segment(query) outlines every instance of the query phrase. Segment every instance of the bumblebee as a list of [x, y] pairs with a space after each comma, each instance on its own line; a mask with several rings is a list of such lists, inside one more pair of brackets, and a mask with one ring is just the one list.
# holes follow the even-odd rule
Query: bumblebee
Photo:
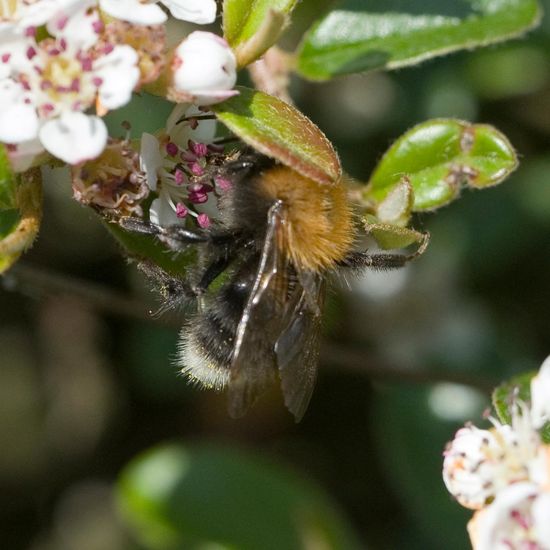
[[[179, 225], [162, 227], [137, 218], [123, 218], [120, 223], [126, 229], [155, 236], [173, 251], [181, 251], [192, 245], [198, 248], [197, 266], [181, 277], [173, 277], [156, 266], [145, 264], [141, 268], [159, 283], [166, 302], [164, 309], [192, 303], [197, 310], [182, 327], [176, 362], [188, 378], [202, 387], [227, 391], [229, 414], [234, 417], [241, 417], [263, 391], [279, 380], [285, 404], [298, 422], [309, 404], [315, 382], [320, 343], [320, 329], [327, 274], [342, 268], [357, 270], [365, 268], [385, 269], [401, 267], [412, 257], [398, 254], [371, 254], [352, 250], [356, 237], [355, 219], [343, 180], [331, 185], [322, 185], [267, 157], [245, 152], [238, 158], [226, 164], [224, 168], [233, 186], [220, 200], [218, 221], [207, 229], [192, 230]], [[224, 280], [215, 291], [208, 291], [220, 279]]]

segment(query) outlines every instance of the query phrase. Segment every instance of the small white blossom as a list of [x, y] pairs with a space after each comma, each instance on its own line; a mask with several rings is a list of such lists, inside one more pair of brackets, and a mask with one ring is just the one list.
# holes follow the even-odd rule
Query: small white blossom
[[505, 488], [498, 493], [494, 501], [484, 509], [477, 512], [469, 523], [468, 528], [474, 550], [546, 550], [550, 548], [550, 493], [544, 491], [537, 485], [530, 483], [516, 483]]
[[[103, 121], [95, 116], [89, 116], [82, 113], [95, 104], [100, 113], [122, 106], [130, 100], [131, 94], [139, 79], [138, 56], [134, 49], [126, 45], [99, 44], [98, 39], [103, 27], [96, 9], [90, 9], [90, 1], [78, 2], [74, 0], [62, 2], [65, 10], [56, 12], [56, 17], [48, 21], [48, 29], [52, 37], [37, 42], [32, 34], [27, 37], [26, 64], [11, 69], [11, 75], [3, 80], [0, 85], [0, 140], [6, 143], [23, 147], [23, 143], [34, 140], [38, 137], [44, 148], [53, 155], [70, 164], [79, 163], [99, 155], [106, 144], [107, 130]], [[12, 124], [14, 117], [18, 118], [18, 124]]]
[[[216, 120], [207, 119], [193, 122], [193, 116], [204, 116], [197, 108], [182, 104], [177, 106], [168, 119], [165, 133], [157, 137], [150, 134], [143, 134], [141, 144], [141, 168], [144, 173], [150, 189], [157, 192], [159, 196], [152, 203], [150, 209], [150, 220], [154, 223], [164, 226], [182, 223], [188, 215], [193, 216], [200, 227], [206, 227], [210, 223], [207, 215], [196, 210], [196, 206], [205, 203], [214, 188], [208, 181], [196, 181], [203, 175], [208, 178], [204, 168], [204, 162], [209, 152], [208, 144], [214, 139], [216, 131]], [[184, 117], [191, 120], [181, 121]]]
[[538, 481], [546, 477], [545, 457], [538, 433], [530, 426], [528, 411], [524, 410], [523, 414], [516, 410], [513, 426], [503, 425], [495, 421], [495, 427], [489, 430], [483, 430], [470, 425], [460, 429], [444, 453], [443, 477], [446, 487], [459, 503], [468, 508], [479, 509], [492, 499], [502, 488], [519, 481]]
[[[115, 18], [123, 20], [133, 24], [142, 25], [156, 25], [164, 23], [167, 19], [166, 13], [156, 3], [151, 1], [129, 0], [99, 0], [101, 9], [106, 13]], [[172, 16], [178, 19], [187, 21], [198, 24], [208, 24], [214, 22], [216, 15], [216, 4], [215, 0], [162, 0], [162, 3], [169, 9]]]
[[200, 31], [194, 31], [176, 48], [174, 60], [173, 84], [176, 91], [189, 95], [193, 98], [193, 102], [199, 105], [210, 105], [224, 100], [239, 93], [232, 89], [236, 82], [236, 59], [230, 47], [224, 39], [212, 33]]
[[533, 424], [537, 428], [542, 428], [544, 424], [550, 420], [550, 356], [543, 363], [537, 375], [531, 380], [531, 416]]

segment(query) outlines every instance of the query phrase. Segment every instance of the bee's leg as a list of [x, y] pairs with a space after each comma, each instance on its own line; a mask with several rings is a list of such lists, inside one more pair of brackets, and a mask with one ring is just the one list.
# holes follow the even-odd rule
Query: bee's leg
[[230, 249], [226, 247], [223, 253], [208, 265], [204, 271], [197, 285], [194, 286], [194, 290], [197, 295], [202, 295], [216, 278], [224, 271], [225, 271], [234, 258], [234, 255]]
[[363, 269], [386, 270], [397, 269], [402, 267], [407, 264], [410, 260], [408, 256], [401, 254], [383, 254], [385, 253], [370, 254], [365, 251], [363, 252], [353, 252], [349, 254], [342, 260], [338, 264], [339, 266], [359, 270]]
[[429, 242], [429, 234], [426, 233], [417, 250], [410, 254], [400, 254], [380, 253], [370, 254], [366, 251], [357, 252], [353, 252], [347, 255], [339, 264], [342, 267], [346, 267], [359, 270], [364, 268], [368, 268], [376, 270], [388, 270], [401, 268], [408, 263], [423, 254], [427, 247]]
[[194, 244], [210, 242], [211, 239], [208, 233], [202, 230], [190, 230], [178, 225], [173, 225], [166, 228], [145, 220], [135, 217], [123, 217], [118, 222], [121, 227], [131, 232], [155, 236], [162, 242], [166, 244], [170, 249], [177, 251], [181, 250], [189, 244]]
[[383, 270], [400, 268], [422, 255], [426, 250], [430, 241], [430, 233], [423, 233], [422, 238], [418, 247], [412, 254], [390, 254], [383, 252], [373, 254], [369, 254], [366, 250], [359, 252], [352, 252], [337, 264], [342, 267], [348, 267], [352, 269], [364, 269], [366, 268]]
[[195, 290], [187, 280], [173, 276], [152, 262], [144, 261], [138, 264], [139, 269], [152, 281], [163, 298], [164, 302], [162, 306], [155, 314], [160, 314], [166, 311], [189, 305], [195, 302], [198, 296]]
[[179, 225], [173, 225], [164, 227], [142, 219], [134, 217], [125, 217], [118, 221], [119, 225], [128, 231], [155, 236], [172, 250], [177, 251], [183, 250], [188, 245], [193, 244], [210, 243], [216, 245], [221, 245], [231, 242], [240, 235], [233, 231], [209, 231], [201, 229], [188, 229]]

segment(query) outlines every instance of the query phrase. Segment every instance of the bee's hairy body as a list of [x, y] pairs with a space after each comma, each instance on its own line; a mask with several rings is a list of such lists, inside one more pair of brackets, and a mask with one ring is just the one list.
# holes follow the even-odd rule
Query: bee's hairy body
[[298, 421], [306, 410], [315, 381], [319, 346], [320, 325], [325, 289], [324, 279], [327, 273], [338, 268], [362, 269], [366, 268], [385, 269], [400, 267], [415, 256], [352, 252], [355, 234], [352, 210], [343, 180], [322, 185], [266, 157], [245, 153], [224, 165], [233, 187], [219, 200], [220, 221], [207, 230], [191, 230], [179, 225], [163, 227], [135, 218], [127, 218], [122, 225], [128, 230], [156, 236], [173, 250], [178, 251], [193, 245], [198, 247], [198, 263], [189, 273], [175, 278], [157, 266], [144, 263], [141, 268], [158, 282], [165, 298], [165, 309], [192, 302], [198, 309], [182, 328], [177, 361], [184, 374], [197, 385], [218, 390], [228, 388], [230, 415], [240, 417], [260, 394], [279, 377], [285, 404]]
[[[229, 230], [242, 232], [237, 244], [239, 257], [229, 279], [200, 313], [193, 317], [189, 324], [182, 329], [178, 360], [182, 367], [182, 372], [199, 385], [218, 390], [223, 389], [230, 381], [230, 372], [237, 329], [257, 272], [267, 227], [268, 213], [271, 206], [280, 201], [284, 212], [283, 237], [280, 241], [285, 243], [286, 249], [279, 252], [290, 258], [287, 277], [292, 281], [296, 277], [295, 271], [307, 270], [319, 273], [331, 268], [349, 252], [354, 239], [351, 208], [348, 203], [344, 186], [339, 183], [332, 186], [323, 186], [285, 167], [265, 159], [254, 164], [253, 172], [236, 180], [231, 190], [223, 199], [221, 208], [224, 224]], [[272, 358], [274, 377], [277, 366], [273, 342], [260, 338], [255, 348], [260, 359]]]

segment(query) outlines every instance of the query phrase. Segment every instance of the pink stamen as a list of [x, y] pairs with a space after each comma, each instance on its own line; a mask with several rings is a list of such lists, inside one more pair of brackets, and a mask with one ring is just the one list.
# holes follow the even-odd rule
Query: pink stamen
[[188, 193], [188, 197], [190, 201], [196, 204], [200, 204], [208, 201], [208, 193], [212, 191], [213, 187], [209, 185], [203, 184], [205, 185], [196, 184], [189, 187]]
[[114, 50], [114, 45], [109, 43], [107, 43], [104, 47], [102, 51], [103, 54], [106, 55], [110, 53]]
[[3, 63], [7, 63], [10, 59], [11, 55], [10, 53], [6, 53], [1, 56], [1, 59]]
[[178, 168], [177, 170], [176, 168], [174, 175], [174, 179], [176, 184], [179, 185], [183, 184], [185, 179], [185, 175], [183, 171], [182, 170]]
[[92, 70], [93, 66], [93, 63], [92, 58], [89, 57], [81, 59], [81, 64], [82, 70], [88, 72]]
[[207, 152], [207, 145], [203, 143], [199, 143], [192, 141], [194, 140], [189, 140], [188, 142], [188, 146], [189, 150], [193, 153], [199, 158], [206, 156]]
[[181, 219], [188, 215], [188, 210], [187, 208], [184, 204], [180, 203], [179, 202], [176, 206], [176, 210], [175, 212], [177, 217]]
[[102, 21], [101, 20], [97, 20], [93, 22], [92, 27], [94, 32], [98, 34], [102, 33], [104, 29], [104, 25]]
[[191, 164], [190, 169], [193, 175], [200, 176], [204, 174], [204, 168], [197, 162], [195, 162]]
[[42, 111], [46, 116], [54, 111], [55, 108], [53, 104], [47, 103], [45, 104], [43, 104], [41, 108]]
[[63, 30], [65, 27], [69, 19], [67, 16], [63, 16], [62, 18], [61, 16], [57, 22], [57, 29], [59, 30]]
[[31, 46], [27, 49], [26, 54], [27, 58], [30, 60], [36, 56], [37, 55], [37, 51], [34, 49], [35, 48]]
[[25, 29], [24, 33], [26, 37], [35, 37], [37, 29], [35, 26], [30, 26]]
[[184, 161], [189, 163], [193, 163], [197, 160], [196, 156], [188, 150], [186, 150], [181, 153], [180, 158]]
[[165, 147], [167, 154], [173, 157], [177, 155], [179, 151], [179, 150], [178, 146], [174, 143], [172, 142], [168, 142]]
[[207, 228], [211, 225], [211, 221], [207, 214], [202, 213], [198, 215], [197, 220], [198, 225], [203, 228]]
[[512, 510], [510, 513], [511, 518], [519, 524], [522, 528], [526, 530], [529, 529], [529, 525], [528, 518], [523, 515], [519, 510]]
[[100, 77], [94, 77], [92, 80], [93, 85], [97, 87], [100, 87], [103, 83], [103, 79]]

